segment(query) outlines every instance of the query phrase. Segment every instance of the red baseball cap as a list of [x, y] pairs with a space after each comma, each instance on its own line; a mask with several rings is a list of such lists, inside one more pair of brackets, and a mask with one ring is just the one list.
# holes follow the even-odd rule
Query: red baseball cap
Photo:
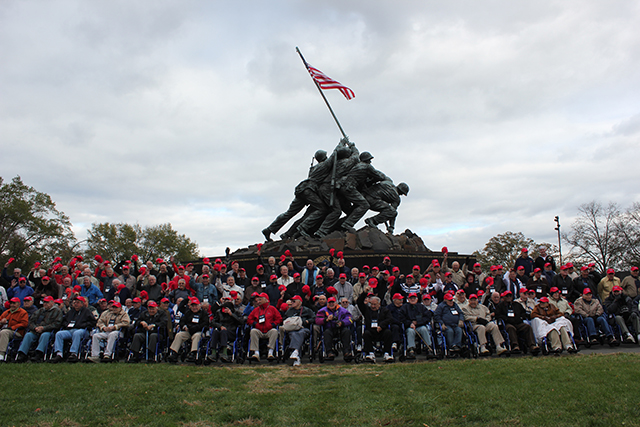
[[278, 286], [278, 290], [281, 291], [286, 290], [286, 286], [282, 284]]
[[18, 297], [14, 297], [10, 299], [10, 302], [15, 302], [13, 303], [17, 302], [20, 303], [21, 301]]
[[501, 297], [505, 297], [509, 295], [511, 295], [512, 297], [513, 293], [511, 291], [507, 290], [508, 291], [504, 291], [501, 295]]
[[539, 268], [535, 268], [534, 271], [534, 273], [537, 273], [543, 271]]
[[262, 298], [269, 299], [269, 298], [268, 294], [267, 294], [263, 292], [258, 295]]
[[446, 272], [444, 276], [447, 277], [452, 276], [452, 273], [450, 272]]
[[293, 274], [293, 278], [295, 278], [300, 277], [300, 273], [296, 272]]
[[293, 300], [297, 300], [302, 301], [302, 300], [301, 296], [297, 295], [295, 295], [290, 299]]
[[476, 299], [478, 298], [476, 294], [471, 294], [469, 297], [469, 299]]
[[86, 299], [82, 296], [78, 296], [74, 299], [84, 302], [86, 302]]
[[399, 267], [395, 266], [394, 268], [393, 266], [392, 272], [398, 272], [400, 271]]
[[273, 274], [270, 276], [270, 280], [273, 281], [271, 280], [276, 280], [278, 279], [277, 275]]
[[383, 258], [383, 261], [389, 260], [390, 262], [390, 257], [386, 256]]
[[405, 298], [399, 293], [395, 293], [392, 298], [392, 299], [396, 300], [394, 299], [401, 299], [401, 300]]
[[634, 272], [632, 271], [639, 271], [639, 268], [636, 266], [632, 266], [630, 270], [630, 271]]
[[327, 300], [327, 302], [336, 302], [336, 298], [334, 297], [329, 297]]
[[448, 293], [447, 292], [444, 296], [444, 299], [447, 300], [453, 300], [454, 298], [452, 294]]
[[461, 293], [465, 293], [466, 292], [462, 289], [460, 289], [456, 292], [457, 294]]
[[132, 299], [132, 302], [136, 303], [140, 303], [143, 301], [138, 297], [136, 297]]
[[523, 270], [526, 268], [523, 266], [518, 266], [517, 270]]
[[189, 299], [189, 304], [193, 305], [197, 305], [201, 303], [197, 297], [192, 297], [190, 298]]
[[586, 266], [583, 266], [579, 269], [582, 271], [587, 271], [589, 267], [585, 265]]
[[428, 293], [424, 293], [426, 294], [423, 294], [422, 298], [425, 299], [431, 299], [431, 295]]
[[33, 297], [29, 296], [25, 296], [27, 297], [24, 297], [24, 301], [33, 301]]
[[416, 297], [418, 296], [417, 293], [413, 292], [409, 294], [408, 297], [409, 298]]
[[233, 290], [229, 292], [229, 294], [233, 299], [237, 299], [238, 295], [239, 295], [237, 291]]
[[490, 271], [495, 271], [497, 270], [497, 266], [496, 265], [492, 265], [491, 267], [490, 265]]
[[48, 296], [44, 297], [42, 301], [45, 302], [49, 302], [54, 301], [54, 298], [51, 296]]
[[263, 265], [262, 264], [258, 264], [256, 267], [256, 270], [263, 269], [264, 269]]
[[168, 302], [169, 302], [171, 301], [167, 298], [162, 298], [161, 301], [161, 303]]
[[339, 279], [344, 278], [346, 279], [347, 277], [345, 273], [341, 273], [339, 276]]
[[615, 274], [615, 270], [612, 268], [608, 268], [610, 269], [607, 269], [606, 273], [607, 275], [610, 274]]
[[117, 308], [121, 308], [121, 303], [119, 302], [114, 301], [112, 304], [113, 306]]
[[153, 301], [149, 301], [147, 305], [149, 307], [158, 307], [158, 304], [156, 302], [152, 300]]
[[521, 252], [528, 252], [528, 249], [526, 248], [522, 248]]
[[371, 268], [372, 272], [374, 269], [375, 271], [379, 271], [379, 268], [376, 266], [375, 266]]
[[549, 301], [550, 300], [546, 297], [541, 297], [539, 301], [541, 302], [548, 303]]
[[359, 277], [366, 277], [366, 274], [364, 273], [359, 273]]
[[474, 268], [477, 267], [481, 267], [481, 264], [476, 262], [473, 266]]
[[559, 288], [558, 288], [554, 286], [555, 287], [551, 287], [550, 292], [551, 293], [559, 292]]
[[613, 287], [612, 290], [613, 291], [623, 291], [622, 287], [617, 285]]
[[583, 291], [583, 295], [590, 294], [592, 293], [591, 289], [589, 288], [585, 288]]
[[285, 302], [283, 303], [282, 303], [280, 307], [280, 311], [287, 311], [289, 308], [288, 304]]
[[418, 270], [420, 271], [421, 269], [419, 265], [414, 265], [412, 269], [414, 270]]
[[255, 276], [250, 280], [255, 281], [259, 281], [259, 278]]

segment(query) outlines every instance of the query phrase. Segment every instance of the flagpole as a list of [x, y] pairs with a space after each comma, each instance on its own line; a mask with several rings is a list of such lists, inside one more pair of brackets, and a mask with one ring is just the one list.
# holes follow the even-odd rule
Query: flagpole
[[[312, 80], [320, 93], [323, 99], [335, 121], [339, 129], [343, 136], [343, 137], [348, 138], [344, 131], [334, 112], [331, 107], [322, 90], [317, 81], [312, 77]], [[298, 47], [295, 48], [300, 57], [308, 72], [309, 71], [307, 63], [300, 51]]]

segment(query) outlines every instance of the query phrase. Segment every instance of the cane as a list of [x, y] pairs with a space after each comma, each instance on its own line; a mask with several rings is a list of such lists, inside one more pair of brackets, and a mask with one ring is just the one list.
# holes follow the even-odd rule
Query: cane
[[429, 352], [429, 350], [433, 351], [430, 346], [426, 342], [420, 333], [416, 330], [416, 335], [418, 335], [420, 339], [423, 343], [427, 349]]

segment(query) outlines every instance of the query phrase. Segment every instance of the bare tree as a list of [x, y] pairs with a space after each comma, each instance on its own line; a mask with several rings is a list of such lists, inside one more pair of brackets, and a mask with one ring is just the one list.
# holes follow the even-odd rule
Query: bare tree
[[606, 207], [595, 201], [581, 205], [578, 209], [578, 216], [572, 225], [570, 234], [563, 234], [563, 239], [572, 246], [576, 259], [585, 262], [594, 262], [599, 270], [603, 271], [611, 267], [618, 267], [622, 262], [624, 251], [624, 243], [620, 236], [619, 230], [622, 214], [617, 204], [610, 202]]
[[622, 220], [618, 224], [617, 231], [624, 247], [626, 264], [635, 265], [640, 264], [640, 203], [636, 202], [629, 208], [625, 212], [622, 216]]

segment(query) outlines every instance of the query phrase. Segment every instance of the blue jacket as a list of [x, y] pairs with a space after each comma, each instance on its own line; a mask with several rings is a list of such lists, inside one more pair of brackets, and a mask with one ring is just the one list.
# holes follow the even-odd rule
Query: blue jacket
[[436, 310], [434, 315], [435, 321], [443, 324], [449, 327], [457, 327], [459, 321], [464, 321], [464, 315], [459, 307], [455, 302], [450, 308], [444, 300], [443, 302], [439, 304]]
[[87, 298], [90, 305], [95, 305], [99, 300], [103, 298], [103, 294], [98, 287], [92, 284], [88, 288], [82, 284], [81, 289], [81, 296]]
[[21, 301], [21, 307], [23, 304], [24, 298], [32, 295], [34, 291], [32, 287], [27, 284], [24, 288], [20, 287], [19, 285], [12, 288], [8, 288], [6, 292], [9, 300], [14, 297], [18, 297]]

